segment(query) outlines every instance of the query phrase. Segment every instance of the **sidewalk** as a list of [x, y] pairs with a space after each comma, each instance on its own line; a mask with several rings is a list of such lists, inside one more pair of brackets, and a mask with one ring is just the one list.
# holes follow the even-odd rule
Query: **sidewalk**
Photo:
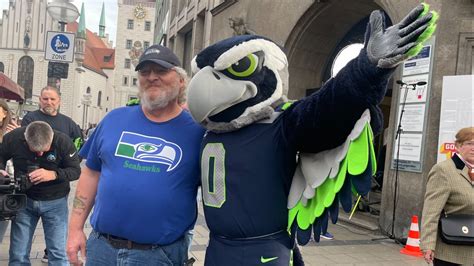
[[[309, 242], [307, 246], [301, 248], [305, 264], [311, 266], [328, 265], [332, 266], [353, 265], [363, 266], [367, 265], [390, 265], [397, 266], [402, 265], [425, 266], [427, 265], [422, 258], [419, 258], [403, 255], [399, 252], [402, 247], [389, 240], [380, 240], [374, 241], [371, 239], [384, 237], [380, 235], [375, 235], [368, 231], [357, 229], [345, 224], [331, 225], [328, 230], [335, 236], [335, 240], [326, 240], [322, 239], [320, 243]], [[208, 230], [203, 215], [202, 205], [200, 205], [198, 220], [195, 229], [195, 233], [191, 250], [190, 255], [197, 259], [195, 265], [200, 266], [204, 265], [205, 250], [208, 240]], [[41, 223], [39, 223], [34, 235], [30, 257], [32, 265], [37, 266], [41, 266], [48, 265], [41, 262], [41, 258], [45, 247], [44, 235]], [[0, 245], [0, 266], [8, 265], [9, 233], [8, 229], [5, 237]], [[73, 183], [69, 199], [69, 206], [72, 207], [72, 201], [75, 189], [75, 183]], [[86, 224], [85, 231], [87, 235], [91, 230], [90, 224]]]

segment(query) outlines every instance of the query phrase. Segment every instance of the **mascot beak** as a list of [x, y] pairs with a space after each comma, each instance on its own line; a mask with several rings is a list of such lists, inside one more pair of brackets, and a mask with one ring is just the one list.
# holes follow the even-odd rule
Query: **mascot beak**
[[236, 104], [256, 96], [257, 92], [257, 88], [255, 84], [246, 80], [235, 80], [231, 79], [220, 72], [214, 71], [212, 67], [207, 66], [195, 74], [188, 87], [188, 106], [194, 120], [200, 123], [204, 121], [208, 117], [217, 114], [226, 109]]

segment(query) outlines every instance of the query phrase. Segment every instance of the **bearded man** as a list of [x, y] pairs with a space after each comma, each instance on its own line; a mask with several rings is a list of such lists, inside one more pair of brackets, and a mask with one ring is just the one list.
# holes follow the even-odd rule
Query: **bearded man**
[[[199, 150], [204, 131], [179, 104], [183, 97], [187, 80], [187, 76], [176, 55], [168, 48], [158, 45], [153, 45], [144, 52], [135, 69], [138, 73], [140, 105], [124, 107], [113, 110], [102, 120], [91, 137], [80, 151], [80, 155], [87, 160], [80, 177], [73, 206], [69, 227], [69, 237], [67, 243], [67, 253], [71, 264], [79, 264], [78, 251], [83, 257], [87, 256], [87, 265], [119, 265], [123, 264], [146, 265], [182, 265], [187, 261], [188, 241], [186, 234], [194, 225], [197, 215], [196, 193], [199, 183]], [[85, 221], [94, 205], [94, 210], [90, 218], [93, 229], [87, 241], [83, 230]]]
[[56, 87], [46, 86], [41, 90], [39, 99], [39, 103], [40, 109], [26, 114], [22, 120], [21, 126], [25, 126], [29, 125], [32, 121], [43, 121], [49, 124], [53, 129], [64, 133], [69, 136], [74, 143], [77, 149], [82, 142], [82, 135], [81, 130], [77, 124], [69, 117], [59, 112], [61, 101], [60, 93]]

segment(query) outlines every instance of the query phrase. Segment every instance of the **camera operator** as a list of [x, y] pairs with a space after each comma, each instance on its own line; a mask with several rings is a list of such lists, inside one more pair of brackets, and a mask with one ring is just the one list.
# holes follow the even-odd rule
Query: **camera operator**
[[[80, 174], [80, 161], [76, 149], [68, 136], [58, 131], [53, 131], [50, 125], [41, 121], [35, 121], [24, 127], [18, 128], [5, 135], [0, 150], [0, 169], [4, 169], [7, 160], [12, 159], [15, 172], [15, 178], [23, 180], [27, 183], [21, 185], [26, 188], [27, 201], [26, 207], [18, 212], [12, 223], [9, 256], [9, 265], [30, 264], [29, 257], [33, 234], [40, 217], [42, 221], [46, 244], [48, 252], [50, 263], [57, 265], [68, 265], [65, 249], [67, 234], [67, 224], [68, 216], [67, 197], [70, 190], [69, 182], [78, 179]], [[0, 174], [4, 175], [8, 174], [4, 170], [0, 170]]]

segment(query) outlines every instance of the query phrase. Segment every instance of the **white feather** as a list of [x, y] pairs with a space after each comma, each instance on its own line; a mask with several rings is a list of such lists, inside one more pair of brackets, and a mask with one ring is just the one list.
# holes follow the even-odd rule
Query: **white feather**
[[296, 205], [300, 200], [304, 190], [306, 182], [301, 171], [301, 169], [299, 165], [298, 165], [295, 171], [295, 173], [293, 177], [288, 198], [287, 205], [288, 209], [290, 209], [296, 206]]
[[201, 69], [197, 66], [196, 57], [198, 56], [194, 56], [194, 57], [191, 61], [191, 70], [193, 74], [195, 74]]

